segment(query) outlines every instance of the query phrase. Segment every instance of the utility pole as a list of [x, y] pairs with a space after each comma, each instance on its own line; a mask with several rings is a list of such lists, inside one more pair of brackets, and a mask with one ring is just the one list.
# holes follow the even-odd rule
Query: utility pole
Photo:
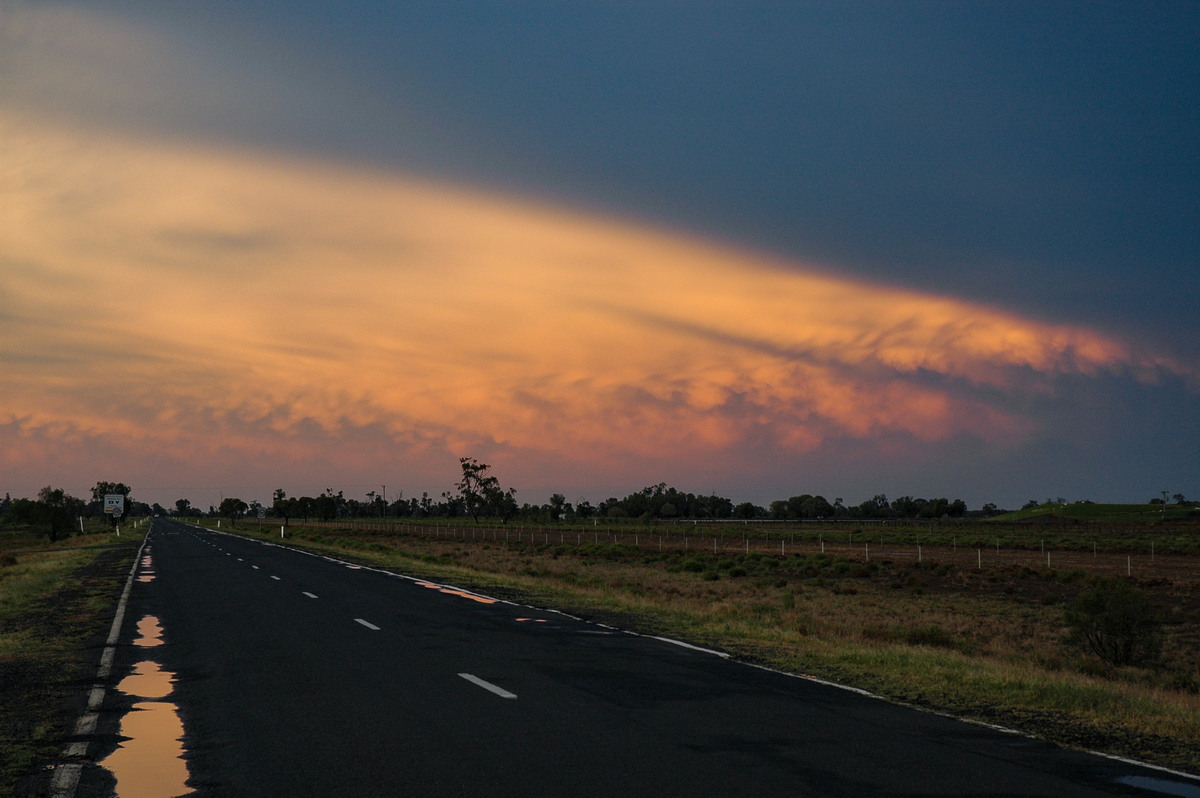
[[386, 485], [382, 485], [383, 509], [383, 517], [386, 517], [387, 509], [388, 506], [386, 496]]

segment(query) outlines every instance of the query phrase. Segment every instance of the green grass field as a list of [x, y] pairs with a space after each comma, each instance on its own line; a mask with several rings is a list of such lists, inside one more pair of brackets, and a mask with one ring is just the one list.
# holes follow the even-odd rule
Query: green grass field
[[99, 524], [88, 529], [88, 534], [75, 536], [53, 544], [23, 528], [0, 528], [0, 795], [23, 795], [20, 783], [43, 763], [53, 760], [61, 749], [63, 736], [75, 719], [80, 680], [94, 676], [99, 659], [95, 643], [103, 640], [141, 537], [128, 532], [119, 540]]
[[1003, 523], [1022, 522], [1040, 518], [1057, 518], [1096, 523], [1152, 523], [1164, 521], [1200, 520], [1200, 508], [1170, 504], [1163, 505], [1149, 504], [1108, 504], [1083, 502], [1060, 504], [1046, 504], [989, 518], [989, 523]]

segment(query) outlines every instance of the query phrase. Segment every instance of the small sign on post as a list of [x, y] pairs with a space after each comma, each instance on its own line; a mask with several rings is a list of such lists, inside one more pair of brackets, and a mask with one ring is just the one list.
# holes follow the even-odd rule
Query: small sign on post
[[105, 494], [104, 499], [104, 512], [118, 517], [123, 515], [125, 496], [122, 494]]

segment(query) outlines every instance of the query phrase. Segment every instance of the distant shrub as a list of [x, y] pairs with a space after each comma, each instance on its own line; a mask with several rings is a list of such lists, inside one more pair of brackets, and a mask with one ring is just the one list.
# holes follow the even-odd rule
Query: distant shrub
[[1163, 623], [1146, 595], [1123, 579], [1109, 579], [1098, 583], [1094, 588], [1081, 593], [1066, 611], [1066, 621], [1069, 628], [1068, 642], [1114, 665], [1134, 665], [1148, 662], [1156, 658], [1161, 650], [1163, 641]]

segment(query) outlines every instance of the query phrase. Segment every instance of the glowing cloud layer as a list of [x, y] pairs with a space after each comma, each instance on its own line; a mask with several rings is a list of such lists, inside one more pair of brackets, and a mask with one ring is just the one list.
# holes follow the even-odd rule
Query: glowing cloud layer
[[319, 459], [331, 442], [369, 440], [401, 458], [506, 451], [562, 463], [578, 458], [612, 474], [636, 457], [679, 462], [719, 455], [735, 465], [778, 451], [804, 453], [838, 439], [871, 437], [934, 441], [964, 435], [1002, 446], [1033, 431], [1020, 409], [1022, 397], [1052, 388], [1055, 376], [1129, 370], [1139, 375], [1181, 370], [1089, 330], [1044, 324], [952, 299], [855, 282], [697, 240], [413, 179], [279, 157], [72, 131], [25, 115], [4, 119], [5, 243], [0, 268], [0, 465], [12, 470], [31, 463], [69, 461], [82, 444], [232, 453], [241, 458]]

